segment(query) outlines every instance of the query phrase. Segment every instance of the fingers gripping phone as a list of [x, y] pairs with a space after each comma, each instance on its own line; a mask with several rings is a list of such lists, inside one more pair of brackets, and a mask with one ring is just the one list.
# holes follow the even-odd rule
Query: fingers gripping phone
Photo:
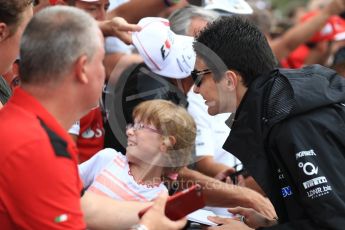
[[[200, 185], [193, 185], [187, 189], [177, 193], [174, 195], [168, 198], [165, 209], [165, 214], [169, 219], [174, 220], [178, 220], [184, 217], [190, 213], [205, 206], [205, 203], [202, 191]], [[151, 206], [142, 210], [138, 213], [140, 219]]]

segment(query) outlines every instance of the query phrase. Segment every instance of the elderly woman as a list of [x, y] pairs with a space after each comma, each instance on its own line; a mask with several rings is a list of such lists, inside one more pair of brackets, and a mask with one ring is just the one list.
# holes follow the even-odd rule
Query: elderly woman
[[118, 200], [149, 201], [157, 197], [160, 192], [167, 190], [163, 183], [166, 180], [176, 180], [179, 169], [188, 164], [191, 157], [191, 153], [194, 146], [196, 131], [196, 127], [193, 119], [184, 108], [165, 100], [149, 100], [138, 105], [133, 112], [133, 116], [134, 124], [128, 124], [126, 133], [128, 138], [126, 152], [126, 156], [112, 149], [106, 149], [99, 152], [90, 159], [79, 166], [79, 171], [85, 187], [90, 191], [110, 197]]
[[[27, 24], [31, 18], [33, 14], [32, 4], [33, 0], [0, 0], [0, 51], [1, 49], [0, 58], [0, 75], [4, 74], [9, 71], [12, 65], [16, 59], [19, 53], [19, 49], [20, 41], [22, 34]], [[0, 76], [0, 108], [5, 103], [6, 103], [11, 94], [10, 88], [4, 79]]]

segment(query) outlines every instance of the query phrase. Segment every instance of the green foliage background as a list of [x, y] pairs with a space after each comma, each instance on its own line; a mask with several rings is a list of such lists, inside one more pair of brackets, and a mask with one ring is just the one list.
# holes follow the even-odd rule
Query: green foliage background
[[269, 0], [271, 3], [273, 8], [278, 10], [281, 11], [282, 14], [285, 14], [290, 10], [295, 7], [304, 3], [308, 2], [308, 0]]

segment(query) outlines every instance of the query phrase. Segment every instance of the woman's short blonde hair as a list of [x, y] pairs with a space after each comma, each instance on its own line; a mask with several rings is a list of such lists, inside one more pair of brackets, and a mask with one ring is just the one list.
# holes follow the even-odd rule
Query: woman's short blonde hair
[[186, 110], [186, 109], [171, 102], [166, 100], [156, 99], [158, 100], [151, 100], [143, 102], [136, 106], [133, 112], [133, 119], [137, 119], [141, 122], [154, 125], [162, 134], [165, 137], [173, 136], [177, 140], [175, 144], [170, 146], [168, 150], [169, 165], [165, 165], [164, 176], [177, 172], [181, 168], [187, 165], [191, 162], [192, 154], [195, 148], [196, 126], [194, 120]]

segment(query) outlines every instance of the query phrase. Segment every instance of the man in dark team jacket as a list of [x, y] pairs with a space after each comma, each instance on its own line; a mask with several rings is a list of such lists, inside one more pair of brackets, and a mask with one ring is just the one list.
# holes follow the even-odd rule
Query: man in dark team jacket
[[242, 215], [241, 219], [247, 226], [239, 221], [220, 218], [211, 219], [224, 225], [213, 229], [231, 229], [265, 228], [276, 229], [344, 229], [345, 221], [345, 80], [331, 70], [318, 65], [310, 66], [299, 70], [275, 69], [276, 61], [266, 40], [260, 31], [254, 26], [238, 17], [228, 17], [212, 24], [200, 34], [194, 46], [197, 56], [195, 71], [192, 75], [196, 81], [194, 91], [202, 95], [208, 106], [208, 112], [212, 115], [225, 112], [236, 112], [236, 115], [228, 120], [231, 132], [223, 147], [241, 160], [250, 173], [261, 186], [275, 207], [279, 219], [270, 219], [258, 214], [253, 210], [239, 207], [230, 210], [234, 213]]

